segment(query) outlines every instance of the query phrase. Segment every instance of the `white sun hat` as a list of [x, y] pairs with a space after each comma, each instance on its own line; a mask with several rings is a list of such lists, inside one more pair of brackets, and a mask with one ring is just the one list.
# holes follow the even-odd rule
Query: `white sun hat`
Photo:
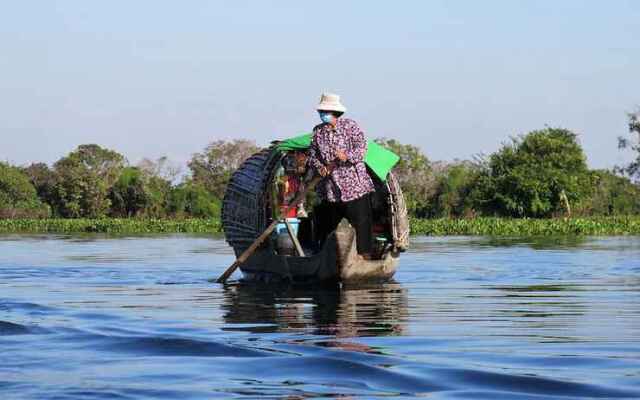
[[345, 112], [346, 108], [340, 101], [340, 96], [336, 94], [328, 93], [322, 93], [320, 101], [316, 109], [319, 111], [328, 111]]

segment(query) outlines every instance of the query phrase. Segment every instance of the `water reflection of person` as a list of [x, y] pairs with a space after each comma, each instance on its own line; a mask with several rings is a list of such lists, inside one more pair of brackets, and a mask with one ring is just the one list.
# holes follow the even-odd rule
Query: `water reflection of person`
[[[240, 284], [225, 288], [224, 299], [224, 319], [227, 324], [243, 324], [238, 329], [253, 332], [281, 332], [302, 331], [320, 335], [327, 335], [343, 338], [363, 336], [377, 336], [402, 335], [408, 312], [407, 290], [395, 282], [359, 288], [298, 288], [287, 286], [274, 288], [247, 284]], [[226, 329], [236, 329], [232, 325]]]

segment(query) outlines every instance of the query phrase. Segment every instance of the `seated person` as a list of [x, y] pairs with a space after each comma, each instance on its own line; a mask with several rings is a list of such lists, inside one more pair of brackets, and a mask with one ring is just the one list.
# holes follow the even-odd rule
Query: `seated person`
[[303, 188], [303, 177], [306, 170], [307, 155], [303, 152], [289, 152], [282, 160], [282, 165], [285, 173], [277, 180], [278, 194], [278, 199], [281, 218], [287, 218], [306, 217], [306, 212], [304, 209], [304, 201], [287, 212], [287, 209], [296, 196]]

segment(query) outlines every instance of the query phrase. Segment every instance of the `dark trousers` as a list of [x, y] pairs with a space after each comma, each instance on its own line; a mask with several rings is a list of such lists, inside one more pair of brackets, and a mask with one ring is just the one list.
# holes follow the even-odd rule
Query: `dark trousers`
[[372, 214], [369, 193], [357, 199], [346, 202], [330, 202], [324, 201], [315, 208], [317, 217], [316, 220], [317, 231], [322, 245], [330, 233], [335, 230], [342, 219], [346, 218], [356, 231], [356, 238], [357, 252], [360, 254], [371, 254], [373, 245], [372, 220]]

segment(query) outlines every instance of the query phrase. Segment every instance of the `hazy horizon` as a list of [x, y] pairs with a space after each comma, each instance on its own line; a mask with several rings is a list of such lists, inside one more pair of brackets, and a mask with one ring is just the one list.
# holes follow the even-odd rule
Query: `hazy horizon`
[[370, 138], [383, 136], [419, 146], [431, 160], [470, 159], [474, 154], [494, 152], [510, 136], [549, 126], [566, 128], [578, 133], [591, 168], [609, 168], [630, 159], [630, 154], [618, 151], [616, 137], [628, 135], [626, 114], [640, 106], [640, 45], [640, 4], [633, 1], [458, 1], [402, 2], [390, 7], [387, 3], [326, 1], [319, 5], [289, 1], [193, 1], [186, 3], [147, 1], [130, 2], [28, 1], [5, 3], [0, 18], [0, 110], [0, 159], [19, 164], [42, 161], [50, 164], [83, 143], [96, 143], [122, 153], [134, 164], [144, 157], [155, 159], [165, 155], [175, 162], [183, 163], [214, 139], [253, 138], [259, 145], [310, 130], [318, 121], [314, 108], [322, 91], [339, 92], [349, 110], [346, 115], [359, 121]]

